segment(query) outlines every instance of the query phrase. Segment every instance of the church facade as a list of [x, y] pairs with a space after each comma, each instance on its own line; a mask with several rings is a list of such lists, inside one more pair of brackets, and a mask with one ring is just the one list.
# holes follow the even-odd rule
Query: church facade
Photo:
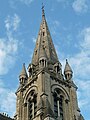
[[42, 19], [41, 23], [40, 28], [37, 39], [36, 44], [33, 55], [31, 63], [28, 66], [28, 73], [30, 74], [27, 74], [25, 66], [25, 64], [23, 64], [23, 67], [21, 72], [19, 76], [19, 80], [20, 82], [19, 87], [16, 92], [17, 99], [16, 102], [16, 109], [15, 120], [84, 120], [83, 116], [81, 114], [80, 110], [78, 106], [77, 96], [76, 91], [77, 91], [77, 87], [74, 83], [73, 78], [73, 72], [67, 60], [66, 61], [65, 69], [64, 70], [64, 75], [62, 72], [62, 66], [59, 60], [53, 43], [48, 26], [47, 22], [45, 18], [44, 8], [42, 8]]

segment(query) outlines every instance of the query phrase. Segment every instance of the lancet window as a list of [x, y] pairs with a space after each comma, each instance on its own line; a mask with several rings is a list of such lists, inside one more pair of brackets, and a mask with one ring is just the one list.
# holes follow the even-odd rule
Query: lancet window
[[35, 91], [33, 91], [30, 93], [30, 97], [28, 101], [28, 107], [27, 105], [28, 112], [28, 116], [29, 120], [31, 120], [36, 116], [37, 110], [37, 93], [36, 95]]
[[54, 111], [55, 117], [61, 119], [59, 120], [63, 120], [63, 96], [61, 95], [59, 90], [56, 90], [54, 93], [53, 98], [54, 96]]
[[41, 67], [47, 67], [47, 63], [46, 59], [41, 59], [40, 62], [39, 62]]

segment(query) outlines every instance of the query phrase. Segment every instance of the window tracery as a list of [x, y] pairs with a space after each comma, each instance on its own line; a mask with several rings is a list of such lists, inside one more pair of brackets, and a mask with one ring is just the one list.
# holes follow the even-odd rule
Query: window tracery
[[54, 113], [56, 118], [60, 118], [60, 120], [63, 120], [63, 97], [58, 89], [56, 90], [55, 91], [53, 96], [54, 98]]
[[28, 116], [29, 120], [31, 120], [36, 116], [37, 110], [37, 93], [36, 95], [35, 91], [31, 91], [30, 96], [27, 103], [29, 105], [27, 106], [28, 112]]

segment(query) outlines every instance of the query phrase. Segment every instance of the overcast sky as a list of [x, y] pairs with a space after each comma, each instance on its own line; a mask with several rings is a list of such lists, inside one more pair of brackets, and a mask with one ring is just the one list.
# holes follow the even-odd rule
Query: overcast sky
[[34, 51], [35, 43], [38, 33], [41, 21], [41, 17], [42, 13], [41, 9], [42, 5], [42, 2], [44, 2], [45, 8], [45, 13], [46, 19], [48, 23], [49, 28], [58, 56], [59, 59], [62, 65], [63, 70], [64, 69], [65, 63], [65, 59], [67, 58], [73, 70], [74, 76], [73, 74], [73, 79], [77, 86], [78, 86], [78, 90], [77, 92], [78, 96], [79, 106], [83, 115], [85, 119], [86, 120], [90, 120], [90, 0], [0, 0], [0, 112], [5, 112], [9, 114], [9, 116], [13, 116], [15, 113], [16, 98], [15, 94], [14, 94], [18, 87], [19, 83], [18, 77], [20, 72], [22, 68], [22, 64], [25, 63], [27, 68], [29, 63], [31, 62], [33, 51]]

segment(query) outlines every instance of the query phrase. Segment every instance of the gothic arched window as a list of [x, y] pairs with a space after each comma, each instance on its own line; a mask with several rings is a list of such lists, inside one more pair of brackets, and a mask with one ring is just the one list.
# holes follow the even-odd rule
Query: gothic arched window
[[40, 67], [47, 67], [47, 63], [46, 59], [41, 59], [39, 62]]
[[54, 113], [56, 118], [60, 118], [60, 120], [63, 120], [63, 97], [57, 89], [54, 93], [53, 98], [54, 96]]
[[35, 91], [33, 91], [30, 93], [30, 97], [28, 101], [28, 116], [29, 120], [31, 120], [36, 116], [37, 108], [37, 94], [35, 94]]

